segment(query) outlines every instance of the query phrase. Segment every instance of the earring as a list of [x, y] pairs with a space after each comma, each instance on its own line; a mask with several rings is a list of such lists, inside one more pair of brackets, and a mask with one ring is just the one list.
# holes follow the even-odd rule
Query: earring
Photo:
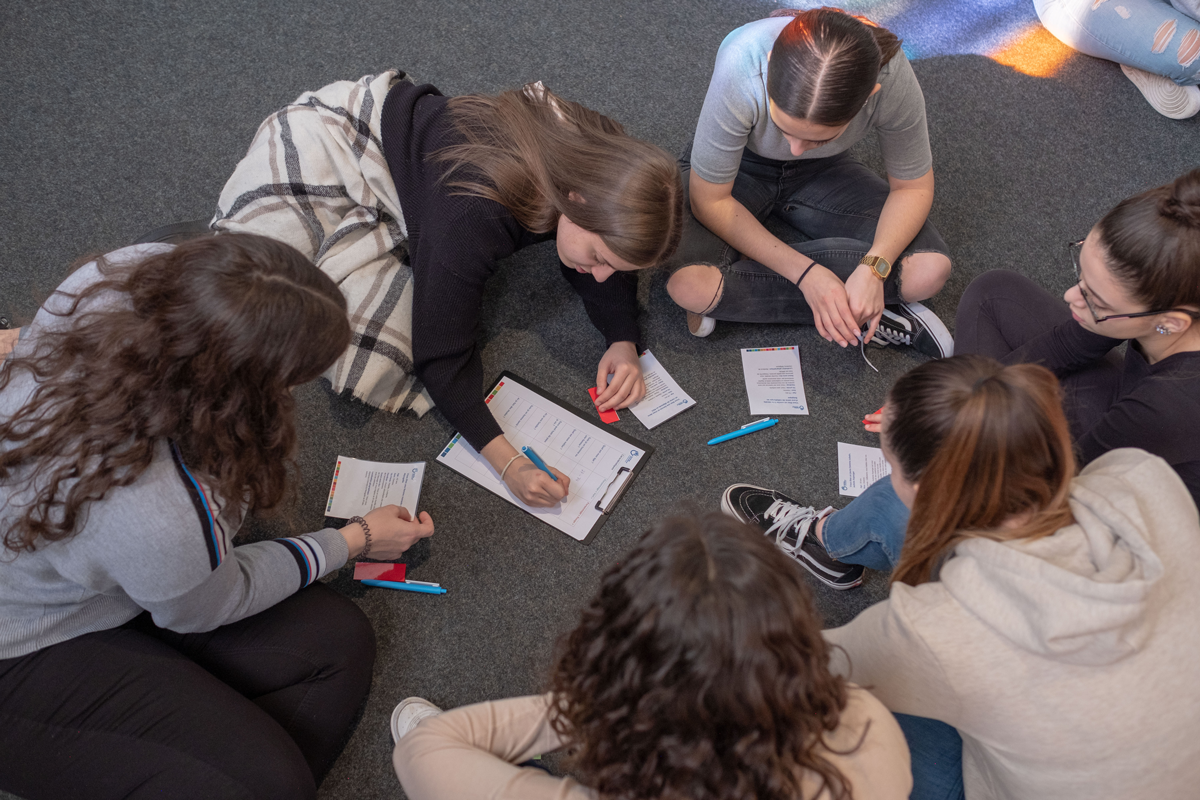
[[1171, 333], [1163, 324], [1158, 324], [1155, 329], [1158, 334], [1163, 335], [1168, 335]]

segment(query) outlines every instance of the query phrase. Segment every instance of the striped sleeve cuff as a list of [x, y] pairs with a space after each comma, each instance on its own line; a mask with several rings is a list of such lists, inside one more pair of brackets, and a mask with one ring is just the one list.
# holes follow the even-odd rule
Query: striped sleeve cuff
[[299, 576], [299, 588], [302, 589], [345, 564], [348, 556], [348, 550], [344, 539], [339, 532], [333, 529], [325, 529], [318, 532], [295, 537], [280, 538], [274, 541], [282, 546], [291, 554], [297, 565]]

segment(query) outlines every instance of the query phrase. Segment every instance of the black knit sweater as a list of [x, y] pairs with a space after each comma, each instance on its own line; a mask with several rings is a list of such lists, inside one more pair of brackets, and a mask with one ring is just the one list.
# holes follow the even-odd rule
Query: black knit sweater
[[[414, 276], [413, 339], [414, 370], [441, 411], [477, 451], [503, 433], [483, 402], [484, 386], [477, 331], [486, 280], [494, 274], [497, 261], [526, 246], [553, 238], [553, 234], [534, 234], [523, 228], [503, 206], [491, 200], [456, 195], [440, 180], [447, 168], [430, 156], [441, 148], [463, 141], [446, 116], [447, 99], [434, 87], [401, 82], [391, 89], [384, 104], [381, 123], [383, 148], [398, 194], [409, 237], [409, 256]], [[603, 283], [560, 264], [561, 272], [583, 300], [589, 317], [608, 343], [638, 340], [636, 288], [636, 274], [617, 273]]]

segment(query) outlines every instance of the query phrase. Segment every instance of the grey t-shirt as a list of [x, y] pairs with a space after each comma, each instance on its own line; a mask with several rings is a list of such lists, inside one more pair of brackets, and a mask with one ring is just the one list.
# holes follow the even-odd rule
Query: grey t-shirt
[[845, 152], [873, 129], [878, 130], [886, 174], [904, 181], [923, 176], [933, 167], [923, 95], [911, 65], [900, 51], [880, 70], [880, 91], [874, 94], [838, 138], [798, 157], [791, 154], [789, 144], [769, 116], [767, 85], [768, 55], [781, 31], [793, 17], [763, 19], [743, 26], [730, 33], [719, 47], [713, 74], [697, 126], [691, 157], [691, 168], [704, 180], [721, 185], [735, 180], [744, 148], [762, 157], [780, 160], [824, 158]]

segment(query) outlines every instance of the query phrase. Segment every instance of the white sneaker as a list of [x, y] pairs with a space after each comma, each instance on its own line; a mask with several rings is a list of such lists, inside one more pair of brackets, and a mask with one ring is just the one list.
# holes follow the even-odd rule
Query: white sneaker
[[421, 698], [415, 697], [410, 697], [403, 700], [394, 708], [391, 718], [390, 726], [393, 743], [397, 742], [413, 729], [419, 723], [426, 718], [436, 716], [442, 713], [442, 709]]
[[1200, 113], [1200, 89], [1196, 86], [1181, 86], [1162, 76], [1122, 64], [1121, 69], [1126, 76], [1135, 86], [1154, 109], [1163, 116], [1173, 119], [1187, 119]]
[[687, 318], [689, 332], [693, 335], [701, 338], [706, 337], [714, 331], [715, 327], [715, 320], [707, 316], [688, 311]]

